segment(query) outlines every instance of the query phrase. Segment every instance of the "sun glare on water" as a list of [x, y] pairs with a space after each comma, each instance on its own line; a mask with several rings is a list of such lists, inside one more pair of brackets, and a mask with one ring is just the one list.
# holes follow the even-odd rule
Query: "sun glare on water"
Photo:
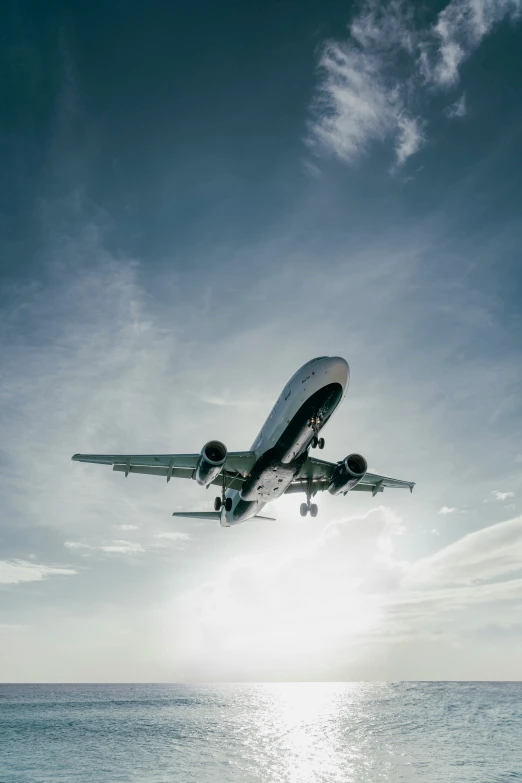
[[342, 713], [346, 711], [346, 703], [360, 699], [361, 685], [354, 683], [283, 683], [258, 686], [257, 697], [261, 707], [259, 731], [263, 742], [273, 748], [267, 759], [269, 765], [272, 758], [275, 762], [275, 768], [267, 769], [267, 773], [278, 773], [281, 779], [290, 783], [314, 783], [318, 780], [339, 780], [339, 754], [342, 746], [345, 759], [344, 772], [348, 771], [345, 742], [343, 738], [343, 727]]

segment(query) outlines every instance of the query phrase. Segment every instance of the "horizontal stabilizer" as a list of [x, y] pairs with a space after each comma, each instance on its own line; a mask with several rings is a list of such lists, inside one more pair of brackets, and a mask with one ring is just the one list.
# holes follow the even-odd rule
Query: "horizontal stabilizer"
[[[221, 514], [222, 513], [214, 511], [208, 512], [202, 511], [200, 512], [174, 512], [171, 516], [182, 518], [187, 518], [207, 520], [220, 520]], [[259, 519], [272, 521], [276, 521], [276, 519], [268, 516], [257, 515], [251, 518], [255, 519]]]

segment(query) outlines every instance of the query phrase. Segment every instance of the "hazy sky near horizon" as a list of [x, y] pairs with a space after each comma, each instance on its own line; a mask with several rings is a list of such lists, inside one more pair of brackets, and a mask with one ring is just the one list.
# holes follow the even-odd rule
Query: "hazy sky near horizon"
[[[378, 2], [120, 3], [8, 2], [2, 8], [0, 156], [0, 681], [520, 679], [522, 632], [522, 271], [522, 99], [522, 0], [452, 0], [448, 3]], [[232, 529], [171, 518], [173, 510], [211, 509], [213, 494], [190, 482], [117, 474], [107, 468], [70, 463], [73, 452], [142, 453], [197, 452], [208, 439], [221, 438], [231, 450], [249, 449], [284, 384], [305, 360], [324, 354], [345, 356], [351, 366], [351, 389], [326, 430], [325, 458], [334, 461], [358, 450], [376, 472], [418, 482], [414, 491], [318, 499], [319, 518], [299, 517], [300, 496], [287, 496], [272, 506], [277, 522], [249, 522]]]

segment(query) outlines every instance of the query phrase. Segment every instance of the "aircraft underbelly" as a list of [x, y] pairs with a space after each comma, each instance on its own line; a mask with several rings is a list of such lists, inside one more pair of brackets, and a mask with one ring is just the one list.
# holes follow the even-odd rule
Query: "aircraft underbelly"
[[262, 466], [256, 466], [245, 483], [241, 492], [241, 496], [243, 500], [252, 501], [256, 500], [266, 502], [277, 498], [284, 493], [300, 468], [294, 463], [284, 463], [277, 462]]
[[298, 476], [307, 456], [309, 446], [314, 434], [312, 419], [318, 416], [324, 425], [342, 397], [342, 387], [338, 384], [333, 383], [322, 387], [306, 398], [293, 413], [290, 419], [284, 418], [284, 427], [277, 431], [278, 437], [274, 444], [260, 455], [250, 474], [245, 480], [240, 491], [241, 497], [245, 502], [258, 500], [266, 502], [282, 495], [293, 480]]
[[251, 448], [256, 455], [257, 461], [244, 481], [241, 489], [227, 492], [233, 499], [232, 509], [224, 514], [222, 525], [227, 526], [237, 524], [256, 514], [264, 504], [281, 496], [300, 472], [306, 460], [312, 439], [328, 420], [346, 392], [348, 381], [348, 367], [345, 361], [335, 357], [322, 357], [303, 366], [291, 379], [283, 391]]

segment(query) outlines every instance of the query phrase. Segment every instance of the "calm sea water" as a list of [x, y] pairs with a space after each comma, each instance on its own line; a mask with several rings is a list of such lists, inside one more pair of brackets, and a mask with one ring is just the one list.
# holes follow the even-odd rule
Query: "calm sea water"
[[477, 781], [481, 783], [522, 780], [522, 684], [443, 683], [407, 684], [310, 684], [197, 686], [175, 685], [0, 685], [0, 783], [96, 782], [185, 783], [294, 783], [396, 781]]

